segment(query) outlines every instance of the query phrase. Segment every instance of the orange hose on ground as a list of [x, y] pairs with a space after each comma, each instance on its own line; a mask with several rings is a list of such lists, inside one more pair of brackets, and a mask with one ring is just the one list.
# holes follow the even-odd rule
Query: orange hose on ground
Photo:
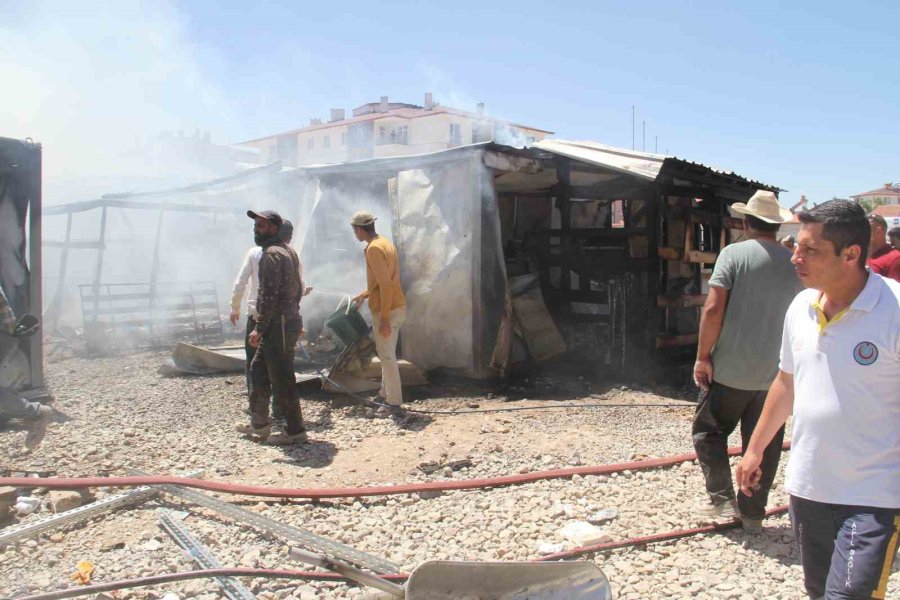
[[[605, 475], [629, 470], [634, 471], [654, 469], [690, 461], [697, 459], [695, 452], [661, 458], [595, 466], [576, 467], [489, 478], [440, 481], [381, 486], [334, 488], [280, 488], [210, 481], [201, 479], [170, 476], [128, 476], [124, 477], [46, 478], [16, 477], [0, 478], [0, 485], [21, 488], [74, 489], [97, 487], [130, 487], [160, 485], [173, 485], [239, 495], [286, 498], [323, 499], [405, 494], [426, 492], [480, 489], [511, 485], [517, 485], [550, 479], [567, 478], [577, 475]], [[740, 454], [741, 448], [729, 448], [729, 456]], [[791, 442], [785, 442], [783, 449], [788, 451]]]

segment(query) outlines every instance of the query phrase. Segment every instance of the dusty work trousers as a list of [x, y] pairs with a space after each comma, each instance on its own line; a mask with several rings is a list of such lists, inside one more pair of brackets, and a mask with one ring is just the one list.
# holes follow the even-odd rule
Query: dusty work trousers
[[891, 509], [822, 503], [790, 496], [790, 517], [804, 572], [804, 584], [809, 598], [819, 600], [884, 598], [892, 565], [897, 553], [900, 522], [900, 509]]
[[373, 313], [373, 332], [376, 348], [376, 352], [381, 363], [382, 373], [382, 381], [379, 395], [386, 399], [388, 405], [402, 406], [402, 386], [396, 353], [399, 331], [406, 319], [406, 307], [391, 311], [389, 316], [391, 325], [391, 334], [387, 337], [382, 336], [379, 332], [381, 320], [380, 315]]
[[12, 389], [0, 387], [0, 416], [7, 418], [21, 418], [30, 419], [38, 416], [40, 407], [40, 403], [31, 402], [22, 397]]
[[300, 320], [290, 320], [277, 317], [270, 321], [250, 362], [249, 405], [253, 427], [261, 427], [269, 424], [269, 400], [274, 390], [274, 402], [282, 407], [287, 424], [287, 433], [291, 435], [299, 433], [304, 430], [298, 397], [294, 367], [294, 358], [295, 348], [302, 326]]
[[[702, 396], [697, 405], [692, 430], [694, 447], [705, 478], [706, 488], [711, 500], [715, 504], [735, 498], [735, 494], [727, 450], [728, 437], [740, 422], [742, 443], [742, 455], [745, 451], [761, 415], [767, 391], [741, 390], [713, 382], [708, 393]], [[769, 492], [776, 476], [784, 435], [784, 426], [775, 435], [764, 451], [760, 468], [762, 472], [759, 488], [750, 498], [741, 492], [736, 495], [741, 516], [761, 520], [764, 516]]]
[[[246, 357], [245, 370], [247, 385], [247, 389], [251, 390], [251, 381], [250, 372], [251, 362], [256, 353], [256, 349], [251, 346], [249, 342], [249, 336], [255, 327], [256, 323], [255, 318], [251, 316], [248, 317], [245, 335], [245, 353]], [[272, 401], [272, 414], [275, 419], [284, 419], [284, 411], [276, 396]], [[271, 387], [266, 371], [259, 374], [261, 379], [265, 380], [260, 384]]]

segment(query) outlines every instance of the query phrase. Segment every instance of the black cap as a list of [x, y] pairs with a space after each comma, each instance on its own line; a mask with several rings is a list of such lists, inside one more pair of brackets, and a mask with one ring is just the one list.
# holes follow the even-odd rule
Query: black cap
[[257, 212], [250, 210], [247, 211], [247, 216], [252, 219], [261, 218], [265, 219], [278, 226], [282, 226], [283, 220], [279, 213], [273, 210], [265, 210]]
[[279, 237], [282, 241], [286, 241], [287, 239], [292, 237], [294, 228], [290, 220], [284, 219], [279, 229], [278, 233]]

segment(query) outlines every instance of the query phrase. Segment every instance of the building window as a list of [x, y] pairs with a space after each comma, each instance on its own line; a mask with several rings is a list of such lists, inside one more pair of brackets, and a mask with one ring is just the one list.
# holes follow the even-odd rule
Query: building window
[[346, 145], [347, 141], [347, 135], [346, 133], [342, 133], [341, 136], [341, 145], [344, 146]]
[[329, 148], [330, 146], [330, 136], [328, 136], [326, 135], [323, 140], [323, 147], [325, 148]]
[[307, 146], [308, 150], [313, 150], [314, 148], [314, 138], [309, 138], [307, 144]]
[[408, 126], [399, 126], [391, 128], [380, 126], [378, 132], [377, 143], [378, 145], [391, 144], [408, 144]]
[[449, 144], [461, 144], [461, 125], [452, 123], [450, 125]]

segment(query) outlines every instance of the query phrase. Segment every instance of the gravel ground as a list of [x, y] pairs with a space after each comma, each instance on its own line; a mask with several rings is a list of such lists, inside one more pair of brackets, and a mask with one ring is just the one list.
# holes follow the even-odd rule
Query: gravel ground
[[[24, 433], [15, 426], [0, 435], [0, 465], [4, 469], [54, 471], [63, 476], [122, 474], [129, 466], [164, 475], [204, 468], [209, 479], [290, 487], [348, 486], [481, 477], [666, 456], [691, 451], [690, 407], [578, 409], [420, 417], [400, 426], [390, 420], [368, 418], [365, 408], [317, 392], [302, 400], [312, 443], [287, 449], [264, 446], [233, 433], [233, 425], [246, 418], [243, 376], [164, 378], [155, 373], [165, 354], [145, 353], [118, 358], [70, 359], [48, 365], [48, 379], [59, 415], [44, 444], [31, 456], [20, 451]], [[558, 533], [569, 521], [584, 520], [603, 508], [617, 509], [618, 516], [601, 527], [614, 540], [700, 525], [688, 508], [702, 495], [702, 477], [696, 464], [687, 463], [668, 469], [547, 481], [507, 488], [446, 493], [425, 499], [415, 495], [315, 502], [258, 501], [247, 497], [226, 497], [241, 506], [388, 559], [408, 570], [429, 559], [523, 560], [537, 556], [542, 544], [573, 546]], [[192, 563], [156, 524], [159, 507], [188, 511], [184, 522], [226, 566], [305, 568], [289, 560], [287, 544], [199, 508], [166, 496], [0, 550], [0, 596], [65, 586], [79, 559], [95, 563], [95, 582], [191, 569]], [[617, 598], [803, 598], [802, 575], [787, 517], [768, 519], [763, 534], [751, 535], [739, 530], [602, 553], [592, 557], [610, 578]], [[670, 403], [685, 400], [685, 394], [599, 386], [584, 380], [535, 376], [517, 383], [487, 388], [447, 380], [408, 392], [415, 406], [430, 409], [461, 409], [581, 403]], [[261, 598], [350, 598], [364, 595], [363, 589], [342, 584], [251, 580], [244, 582]], [[199, 580], [120, 593], [114, 598], [158, 598], [173, 591], [183, 598], [221, 598], [215, 583]], [[896, 564], [887, 597], [900, 597], [900, 578]], [[787, 500], [779, 485], [772, 493], [770, 507]]]

